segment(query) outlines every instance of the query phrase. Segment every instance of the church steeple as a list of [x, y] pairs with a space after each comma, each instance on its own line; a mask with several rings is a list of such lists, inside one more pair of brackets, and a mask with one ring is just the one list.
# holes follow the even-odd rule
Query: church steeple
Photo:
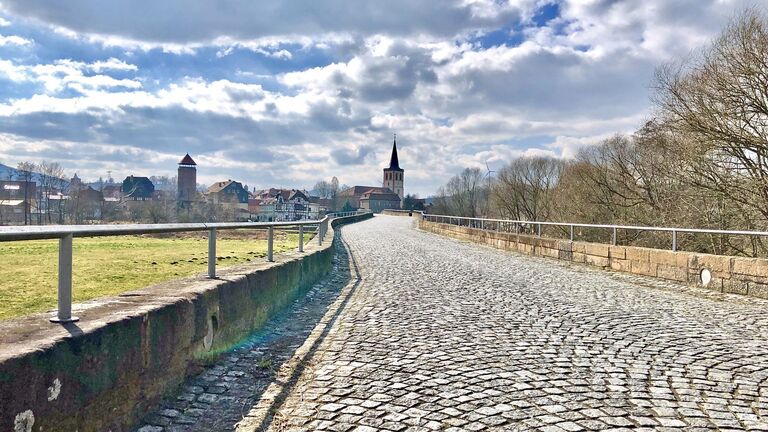
[[402, 208], [404, 197], [404, 170], [399, 165], [396, 141], [396, 133], [393, 140], [393, 144], [389, 167], [383, 170], [384, 175], [382, 185], [390, 190], [399, 196], [401, 201], [400, 205]]
[[396, 134], [394, 135], [392, 152], [391, 156], [390, 163], [388, 170], [395, 170], [402, 171], [402, 170], [399, 165], [396, 142]]

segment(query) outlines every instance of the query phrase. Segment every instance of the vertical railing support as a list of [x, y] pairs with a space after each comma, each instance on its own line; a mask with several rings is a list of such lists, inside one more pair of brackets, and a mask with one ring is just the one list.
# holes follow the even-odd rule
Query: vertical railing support
[[542, 226], [540, 222], [538, 225], [537, 232], [537, 236], [540, 237], [542, 236]]
[[71, 315], [72, 303], [72, 250], [73, 234], [68, 234], [59, 239], [58, 282], [58, 305], [57, 316], [51, 319], [52, 322], [65, 323], [78, 321], [78, 318]]
[[304, 226], [300, 224], [299, 229], [299, 240], [298, 251], [303, 253], [304, 249]]
[[673, 230], [672, 233], [672, 251], [675, 252], [677, 251], [677, 231]]
[[319, 245], [322, 246], [323, 240], [323, 222], [320, 222], [318, 225], [317, 233]]
[[615, 246], [617, 245], [617, 229], [615, 226], [612, 230], [612, 245]]
[[574, 240], [574, 226], [572, 225], [570, 225], [570, 241], [573, 242]]
[[216, 228], [209, 229], [208, 242], [208, 277], [212, 279], [216, 277]]
[[271, 225], [267, 230], [268, 234], [267, 243], [267, 261], [272, 262], [274, 261], [273, 256], [274, 231], [274, 229]]

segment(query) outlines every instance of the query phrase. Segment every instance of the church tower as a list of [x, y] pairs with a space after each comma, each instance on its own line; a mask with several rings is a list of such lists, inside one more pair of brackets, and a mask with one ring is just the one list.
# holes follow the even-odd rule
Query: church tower
[[393, 140], [393, 147], [389, 167], [384, 169], [384, 177], [383, 186], [391, 190], [400, 197], [401, 207], [402, 209], [404, 202], [404, 170], [400, 168], [398, 158], [396, 143], [396, 134]]

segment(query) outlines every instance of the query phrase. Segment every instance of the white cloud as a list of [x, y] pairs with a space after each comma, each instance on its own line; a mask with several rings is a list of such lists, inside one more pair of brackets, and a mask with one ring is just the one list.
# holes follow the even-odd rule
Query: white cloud
[[15, 63], [9, 60], [4, 60], [0, 59], [0, 73], [12, 81], [19, 82], [25, 81], [27, 78], [26, 71], [25, 67], [16, 65]]
[[0, 35], [0, 47], [9, 45], [22, 46], [30, 45], [34, 42], [32, 40], [23, 38], [15, 35], [8, 36]]
[[112, 57], [104, 61], [97, 61], [93, 63], [87, 65], [87, 68], [97, 73], [108, 70], [131, 71], [136, 71], [139, 69], [135, 65], [126, 63], [125, 61]]
[[[17, 84], [37, 86], [33, 93], [0, 100], [0, 157], [6, 160], [58, 158], [90, 176], [110, 168], [121, 175], [135, 172], [135, 160], [150, 158], [146, 174], [172, 174], [178, 156], [190, 151], [199, 163], [203, 182], [232, 177], [257, 186], [311, 186], [314, 181], [335, 175], [348, 184], [376, 184], [389, 155], [392, 131], [397, 131], [408, 189], [426, 195], [464, 166], [484, 167], [487, 160], [496, 167], [516, 156], [538, 154], [571, 157], [579, 150], [617, 132], [631, 132], [649, 116], [648, 90], [654, 68], [662, 62], [683, 56], [705, 44], [745, 1], [735, 0], [559, 1], [561, 16], [540, 27], [533, 25], [536, 8], [548, 2], [541, 0], [466, 0], [450, 2], [361, 1], [352, 8], [338, 1], [313, 2], [311, 12], [296, 13], [301, 3], [243, 3], [235, 15], [206, 3], [195, 9], [175, 0], [163, 4], [169, 15], [156, 11], [157, 2], [114, 2], [98, 8], [94, 0], [75, 0], [79, 14], [65, 14], [44, 0], [4, 1], [8, 12], [47, 23], [63, 37], [104, 54], [99, 61], [66, 59], [30, 64], [8, 59], [0, 59], [0, 75]], [[522, 41], [494, 46], [483, 39], [493, 31], [514, 33]], [[152, 64], [157, 49], [177, 55], [167, 64]], [[166, 76], [177, 67], [189, 76]], [[116, 55], [115, 46], [137, 55]]]
[[61, 8], [55, 0], [4, 0], [3, 5], [8, 13], [28, 17], [82, 34], [112, 36], [114, 40], [185, 44], [209, 41], [221, 36], [226, 36], [239, 40], [250, 40], [265, 37], [300, 35], [321, 35], [327, 33], [359, 34], [366, 35], [384, 33], [399, 35], [433, 34], [449, 37], [468, 29], [495, 27], [520, 19], [521, 3], [528, 5], [534, 2], [495, 0], [449, 0], [438, 2], [403, 0], [362, 0], [352, 3], [341, 0], [304, 0], [289, 2], [258, 2], [242, 0], [223, 4], [215, 2], [197, 1], [192, 7], [188, 1], [170, 0], [159, 3], [153, 0], [117, 0], [106, 3], [99, 0], [72, 0], [67, 8]]

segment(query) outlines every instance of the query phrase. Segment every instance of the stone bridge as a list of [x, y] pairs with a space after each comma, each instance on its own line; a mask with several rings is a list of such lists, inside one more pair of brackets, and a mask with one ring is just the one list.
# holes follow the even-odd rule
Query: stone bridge
[[248, 343], [192, 379], [156, 412], [148, 416], [140, 432], [233, 430], [308, 431], [448, 431], [715, 430], [768, 430], [768, 301], [730, 294], [724, 294], [639, 276], [600, 270], [581, 265], [509, 253], [416, 230], [413, 218], [382, 216], [342, 228], [333, 273]]

